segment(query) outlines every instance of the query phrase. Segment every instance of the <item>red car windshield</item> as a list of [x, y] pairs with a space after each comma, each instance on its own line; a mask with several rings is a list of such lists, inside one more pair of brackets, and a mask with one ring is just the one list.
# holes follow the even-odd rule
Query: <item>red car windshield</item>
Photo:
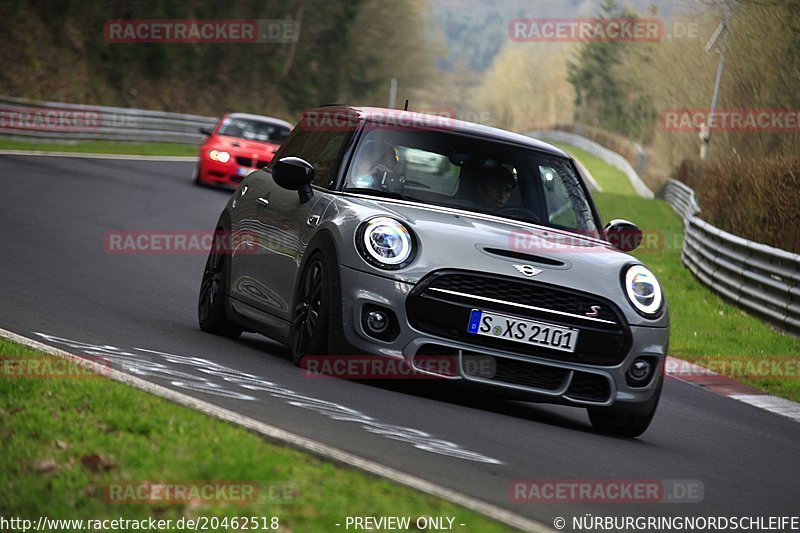
[[289, 128], [281, 125], [257, 120], [237, 118], [225, 118], [217, 133], [220, 135], [235, 137], [258, 142], [267, 142], [276, 144], [280, 144], [285, 140], [289, 133]]

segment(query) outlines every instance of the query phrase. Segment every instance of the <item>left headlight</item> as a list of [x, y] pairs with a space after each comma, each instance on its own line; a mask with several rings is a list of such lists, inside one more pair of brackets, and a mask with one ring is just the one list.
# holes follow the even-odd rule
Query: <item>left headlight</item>
[[413, 259], [415, 249], [414, 237], [410, 229], [400, 222], [390, 217], [377, 217], [363, 222], [356, 233], [356, 246], [363, 258], [372, 265], [384, 269], [399, 269], [408, 265]]
[[224, 151], [211, 150], [209, 153], [209, 157], [213, 160], [218, 161], [223, 163], [227, 163], [231, 157], [229, 153]]
[[632, 265], [626, 271], [624, 277], [624, 288], [629, 300], [637, 311], [641, 314], [649, 318], [653, 318], [661, 312], [663, 307], [663, 294], [659, 283], [654, 274], [648, 269], [642, 265]]

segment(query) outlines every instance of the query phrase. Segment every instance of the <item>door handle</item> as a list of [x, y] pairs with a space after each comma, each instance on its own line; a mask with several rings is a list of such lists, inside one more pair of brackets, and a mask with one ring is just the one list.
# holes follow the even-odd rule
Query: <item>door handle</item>
[[267, 198], [259, 197], [257, 201], [258, 201], [258, 203], [264, 206], [268, 206], [269, 204], [269, 202]]

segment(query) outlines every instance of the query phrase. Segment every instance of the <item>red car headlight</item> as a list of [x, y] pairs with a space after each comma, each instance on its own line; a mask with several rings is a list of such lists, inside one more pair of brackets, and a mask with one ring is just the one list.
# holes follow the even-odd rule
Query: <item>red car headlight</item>
[[215, 150], [211, 150], [209, 153], [209, 158], [215, 161], [220, 161], [218, 162], [226, 163], [230, 160], [231, 156], [228, 152]]

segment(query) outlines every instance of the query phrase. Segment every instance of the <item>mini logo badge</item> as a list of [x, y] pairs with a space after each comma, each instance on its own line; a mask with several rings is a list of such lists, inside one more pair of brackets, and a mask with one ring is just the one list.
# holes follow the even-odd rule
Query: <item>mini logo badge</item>
[[527, 264], [519, 265], [515, 264], [514, 267], [517, 271], [527, 277], [533, 277], [541, 273], [543, 271], [532, 266]]
[[594, 306], [590, 306], [590, 311], [589, 311], [584, 314], [588, 317], [598, 317], [601, 309], [601, 306], [597, 305], [592, 305]]

